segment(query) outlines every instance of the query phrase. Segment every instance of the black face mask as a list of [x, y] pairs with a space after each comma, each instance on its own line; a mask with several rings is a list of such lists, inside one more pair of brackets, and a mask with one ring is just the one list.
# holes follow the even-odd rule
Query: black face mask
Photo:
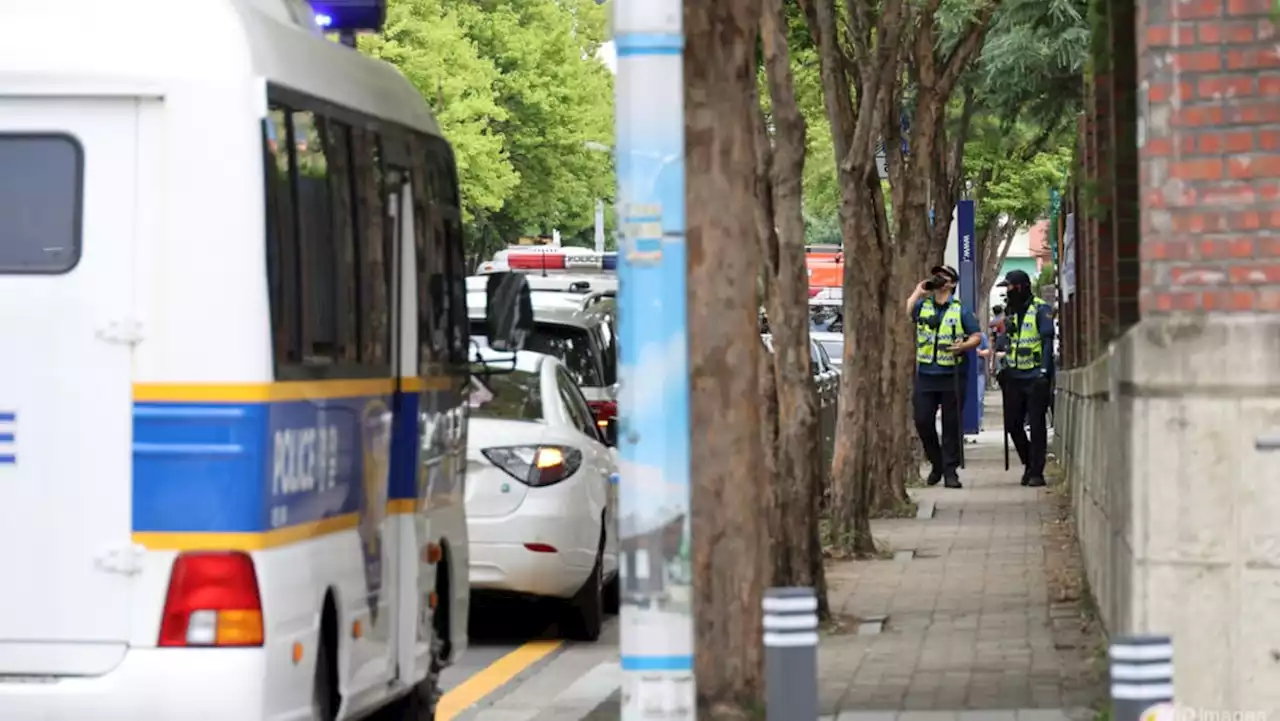
[[1024, 309], [1031, 299], [1030, 289], [1022, 286], [1010, 286], [1006, 293], [1006, 301], [1008, 309]]

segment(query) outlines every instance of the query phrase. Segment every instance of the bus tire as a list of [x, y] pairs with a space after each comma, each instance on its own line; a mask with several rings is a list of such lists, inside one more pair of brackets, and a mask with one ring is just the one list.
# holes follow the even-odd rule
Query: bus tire
[[401, 721], [435, 721], [441, 693], [439, 686], [439, 677], [444, 665], [444, 641], [437, 635], [432, 638], [431, 655], [427, 676], [404, 697], [389, 717]]
[[315, 721], [333, 721], [337, 716], [341, 701], [338, 690], [336, 641], [337, 643], [336, 622], [336, 612], [331, 597], [326, 597], [321, 619], [319, 641], [317, 646], [316, 665], [313, 687], [312, 716]]

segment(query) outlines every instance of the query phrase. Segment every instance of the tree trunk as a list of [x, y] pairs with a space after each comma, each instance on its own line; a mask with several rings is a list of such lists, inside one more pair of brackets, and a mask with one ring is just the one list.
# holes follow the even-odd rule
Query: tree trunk
[[1003, 222], [994, 218], [984, 231], [979, 247], [983, 258], [980, 302], [983, 304], [981, 310], [984, 329], [989, 315], [989, 297], [999, 279], [999, 271], [1006, 258], [1017, 230], [1016, 224], [1011, 221]]
[[[868, 29], [858, 41], [869, 43], [873, 34], [879, 46], [856, 45], [857, 78], [850, 78], [840, 34], [842, 25], [832, 0], [804, 0], [803, 9], [818, 50], [825, 109], [832, 136], [841, 191], [840, 222], [846, 257], [857, 260], [844, 265], [844, 363], [831, 477], [830, 518], [833, 544], [863, 556], [875, 552], [869, 517], [874, 495], [877, 451], [882, 449], [877, 433], [884, 409], [879, 407], [881, 366], [885, 351], [881, 304], [886, 279], [884, 229], [876, 220], [885, 210], [874, 208], [867, 198], [876, 196], [880, 185], [874, 169], [874, 152], [884, 106], [876, 100], [895, 79], [900, 35], [905, 25], [905, 8], [900, 0], [886, 0], [874, 34]], [[858, 83], [856, 113], [851, 79]]]
[[914, 426], [911, 400], [914, 381], [915, 336], [913, 327], [903, 307], [903, 301], [919, 281], [913, 268], [904, 268], [904, 263], [899, 259], [890, 280], [891, 291], [884, 306], [885, 340], [885, 362], [882, 368], [882, 403], [887, 413], [884, 426], [889, 435], [885, 450], [886, 466], [873, 511], [877, 515], [898, 516], [911, 501], [906, 491], [906, 484], [919, 478], [919, 463], [915, 452], [919, 445]]
[[885, 355], [882, 304], [885, 275], [873, 212], [863, 199], [870, 193], [867, 175], [862, 175], [862, 188], [851, 188], [847, 182], [842, 190], [841, 216], [846, 254], [860, 261], [845, 264], [844, 293], [845, 344], [836, 446], [832, 466], [831, 524], [834, 542], [858, 555], [874, 554], [876, 550], [869, 521], [875, 493], [878, 461], [883, 456], [886, 440], [877, 430], [883, 426], [884, 407], [880, 406], [882, 365]]
[[696, 620], [696, 675], [701, 719], [741, 719], [763, 703], [761, 601], [768, 573], [766, 457], [762, 448], [759, 370], [762, 350], [757, 327], [759, 254], [750, 239], [755, 236], [755, 127], [756, 40], [760, 13], [759, 0], [689, 0], [684, 6], [687, 188], [691, 418], [697, 452], [692, 457], [694, 599]]
[[[773, 113], [774, 136], [768, 177], [772, 203], [772, 228], [777, 233], [773, 257], [766, 257], [766, 269], [772, 272], [769, 314], [773, 337], [778, 416], [777, 477], [781, 533], [775, 536], [775, 553], [772, 581], [774, 585], [819, 587], [823, 575], [816, 500], [823, 456], [820, 433], [817, 392], [811, 366], [802, 189], [806, 144], [806, 127], [796, 99], [787, 44], [786, 21], [782, 0], [764, 0], [761, 24], [762, 46]], [[825, 609], [825, 598], [820, 598], [820, 606]]]

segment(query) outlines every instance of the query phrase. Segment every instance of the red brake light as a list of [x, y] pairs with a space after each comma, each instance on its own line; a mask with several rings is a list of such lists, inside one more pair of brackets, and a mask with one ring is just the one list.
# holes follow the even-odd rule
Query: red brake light
[[244, 552], [200, 552], [182, 554], [175, 560], [163, 614], [158, 645], [164, 647], [205, 646], [262, 646], [264, 639], [261, 601], [253, 560]]
[[589, 401], [588, 403], [596, 419], [597, 425], [601, 427], [605, 426], [609, 420], [617, 417], [617, 404], [613, 401]]

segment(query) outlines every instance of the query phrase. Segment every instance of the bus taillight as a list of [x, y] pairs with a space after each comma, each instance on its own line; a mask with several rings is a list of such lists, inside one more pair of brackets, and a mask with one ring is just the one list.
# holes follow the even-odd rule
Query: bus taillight
[[158, 646], [177, 647], [261, 646], [265, 640], [260, 595], [253, 560], [244, 552], [200, 552], [180, 554], [174, 564], [163, 614]]

